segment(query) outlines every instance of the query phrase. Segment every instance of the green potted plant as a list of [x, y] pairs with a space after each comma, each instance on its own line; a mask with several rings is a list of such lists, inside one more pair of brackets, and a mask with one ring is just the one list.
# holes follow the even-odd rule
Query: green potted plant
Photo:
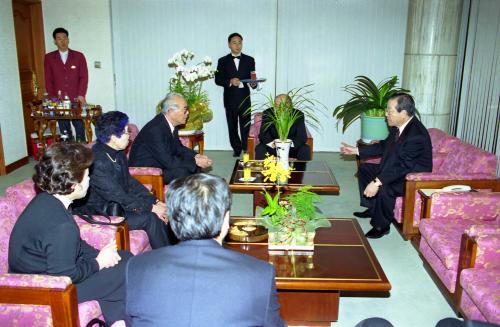
[[[267, 96], [260, 94], [264, 99], [264, 101], [256, 101], [256, 104], [249, 108], [247, 112], [249, 114], [260, 112], [265, 112], [266, 117], [262, 117], [264, 123], [263, 127], [266, 129], [271, 126], [275, 127], [279, 137], [279, 142], [275, 142], [278, 156], [278, 160], [285, 168], [288, 167], [288, 153], [292, 142], [288, 139], [289, 132], [294, 123], [303, 115], [307, 125], [315, 129], [320, 128], [320, 121], [315, 113], [322, 110], [326, 107], [311, 96], [312, 92], [311, 88], [312, 84], [297, 88], [293, 89], [286, 93], [286, 99], [277, 101], [271, 94]], [[264, 111], [267, 109], [272, 109], [269, 111]]]
[[336, 107], [333, 113], [333, 117], [337, 119], [337, 126], [342, 120], [343, 128], [343, 132], [357, 119], [361, 117], [361, 136], [364, 142], [369, 142], [375, 140], [385, 139], [388, 134], [388, 127], [385, 118], [385, 110], [387, 106], [388, 99], [397, 92], [409, 92], [409, 90], [396, 87], [399, 78], [395, 76], [384, 80], [377, 85], [369, 78], [365, 76], [356, 76], [354, 83], [344, 86], [344, 90], [351, 95], [351, 98], [345, 103]]
[[316, 229], [322, 227], [330, 227], [330, 220], [319, 217], [319, 211], [316, 205], [320, 200], [320, 196], [310, 190], [311, 186], [307, 185], [302, 187], [295, 192], [282, 197], [280, 190], [273, 196], [264, 189], [264, 194], [267, 204], [261, 213], [263, 217], [259, 219], [259, 223], [268, 229], [268, 246], [270, 250], [302, 250], [309, 251], [314, 249], [314, 238]]
[[[213, 114], [209, 106], [209, 100], [208, 93], [202, 89], [203, 82], [214, 77], [215, 70], [212, 66], [212, 60], [207, 56], [202, 62], [192, 66], [187, 66], [186, 63], [194, 57], [194, 53], [187, 50], [182, 50], [169, 59], [168, 66], [175, 69], [175, 75], [170, 79], [169, 86], [169, 92], [174, 92], [183, 95], [187, 103], [189, 110], [189, 116], [185, 124], [180, 130], [180, 134], [203, 130], [203, 124], [212, 120]], [[159, 103], [156, 109], [158, 114], [162, 109]]]

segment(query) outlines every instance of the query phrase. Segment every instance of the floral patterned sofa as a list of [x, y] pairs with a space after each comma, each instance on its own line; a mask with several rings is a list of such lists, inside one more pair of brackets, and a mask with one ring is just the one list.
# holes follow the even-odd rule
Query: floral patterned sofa
[[[249, 158], [254, 161], [255, 157], [255, 147], [260, 143], [259, 138], [260, 131], [262, 123], [262, 113], [259, 112], [254, 115], [253, 120], [254, 120], [250, 127], [249, 133], [247, 141], [247, 150], [249, 154]], [[313, 140], [312, 136], [306, 126], [307, 138], [306, 143], [310, 149], [310, 157], [312, 161], [313, 155]]]
[[[69, 277], [59, 277], [44, 275], [8, 274], [8, 250], [10, 234], [17, 218], [24, 208], [21, 201], [28, 200], [23, 198], [12, 198], [12, 192], [17, 191], [10, 189], [11, 196], [0, 197], [0, 326], [84, 326], [91, 320], [95, 318], [103, 318], [99, 305], [97, 301], [90, 301], [79, 304], [77, 302], [76, 290]], [[117, 231], [120, 227], [113, 226], [91, 225], [77, 218], [77, 223], [80, 227], [82, 238], [96, 248], [101, 248], [117, 235]], [[26, 183], [21, 187], [26, 187]], [[128, 243], [124, 241], [122, 245]]]
[[486, 321], [491, 323], [500, 324], [500, 234], [497, 228], [497, 231], [484, 232], [474, 235], [469, 235], [465, 234], [462, 239], [461, 255], [460, 259], [463, 270], [460, 273], [460, 280], [457, 291], [459, 307], [461, 314], [468, 319], [475, 320]]
[[405, 196], [397, 198], [394, 213], [397, 224], [406, 240], [418, 236], [421, 211], [421, 200], [417, 189], [435, 189], [457, 184], [470, 186], [476, 189], [487, 189], [495, 191], [500, 191], [498, 180], [496, 173], [497, 157], [493, 154], [482, 150], [472, 145], [463, 142], [459, 139], [434, 128], [427, 129], [431, 137], [433, 148], [433, 171], [429, 173], [411, 173], [406, 176]]
[[[476, 192], [446, 193], [440, 192], [432, 194], [430, 217], [421, 220], [419, 226], [421, 237], [419, 247], [420, 253], [438, 284], [449, 300], [456, 307], [458, 303], [458, 276], [462, 266], [460, 254], [462, 234], [465, 234], [470, 237], [479, 237], [487, 233], [500, 233], [500, 192]], [[476, 250], [474, 254], [474, 261], [479, 267], [488, 265], [488, 261], [494, 258]], [[494, 251], [499, 250], [495, 247]]]
[[[101, 247], [108, 243], [99, 244], [100, 241], [109, 239], [115, 234], [117, 244], [120, 249], [129, 250], [135, 255], [142, 253], [151, 249], [147, 235], [145, 231], [139, 230], [129, 231], [126, 223], [119, 226], [114, 226], [92, 225], [75, 215], [75, 220], [79, 226], [82, 237], [84, 240], [91, 239], [93, 244], [97, 244]], [[26, 180], [8, 187], [5, 192], [6, 198], [12, 201], [16, 208], [16, 213], [18, 217], [24, 209], [37, 193], [36, 188], [32, 180]], [[100, 238], [92, 239], [100, 229], [104, 230], [109, 234], [107, 238]], [[99, 216], [94, 216], [94, 219], [101, 220], [107, 222], [107, 218]], [[113, 217], [114, 222], [122, 219], [119, 217]], [[105, 227], [113, 227], [111, 228], [103, 228]]]

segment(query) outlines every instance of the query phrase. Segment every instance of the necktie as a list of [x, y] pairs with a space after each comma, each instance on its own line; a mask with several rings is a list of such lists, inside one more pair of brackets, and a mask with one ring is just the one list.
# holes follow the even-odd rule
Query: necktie
[[234, 61], [235, 58], [236, 59], [240, 60], [241, 59], [241, 55], [237, 56], [232, 56]]
[[398, 128], [395, 135], [395, 141], [398, 142], [400, 137], [400, 132], [399, 128]]

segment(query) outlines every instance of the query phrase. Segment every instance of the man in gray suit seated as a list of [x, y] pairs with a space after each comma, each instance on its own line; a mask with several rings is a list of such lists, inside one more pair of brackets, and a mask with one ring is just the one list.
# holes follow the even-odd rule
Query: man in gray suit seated
[[232, 198], [227, 184], [222, 178], [206, 174], [197, 174], [171, 181], [167, 194], [167, 213], [172, 230], [180, 241], [178, 245], [157, 249], [133, 258], [129, 261], [126, 271], [126, 311], [133, 326], [195, 326], [199, 327], [228, 326], [286, 326], [279, 316], [279, 307], [275, 282], [275, 272], [272, 265], [249, 256], [223, 248], [222, 243], [229, 230], [229, 218]]

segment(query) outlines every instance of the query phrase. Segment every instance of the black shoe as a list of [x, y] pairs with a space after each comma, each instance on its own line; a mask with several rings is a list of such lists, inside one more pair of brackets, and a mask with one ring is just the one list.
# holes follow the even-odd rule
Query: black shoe
[[241, 151], [233, 151], [233, 157], [239, 157], [241, 153]]
[[373, 228], [364, 235], [368, 238], [375, 239], [377, 239], [382, 237], [385, 235], [389, 234], [390, 230], [390, 226], [388, 226], [388, 227], [380, 229], [379, 229], [375, 227]]
[[364, 210], [366, 211], [359, 212], [355, 212], [352, 214], [356, 217], [361, 218], [371, 218], [369, 209]]

